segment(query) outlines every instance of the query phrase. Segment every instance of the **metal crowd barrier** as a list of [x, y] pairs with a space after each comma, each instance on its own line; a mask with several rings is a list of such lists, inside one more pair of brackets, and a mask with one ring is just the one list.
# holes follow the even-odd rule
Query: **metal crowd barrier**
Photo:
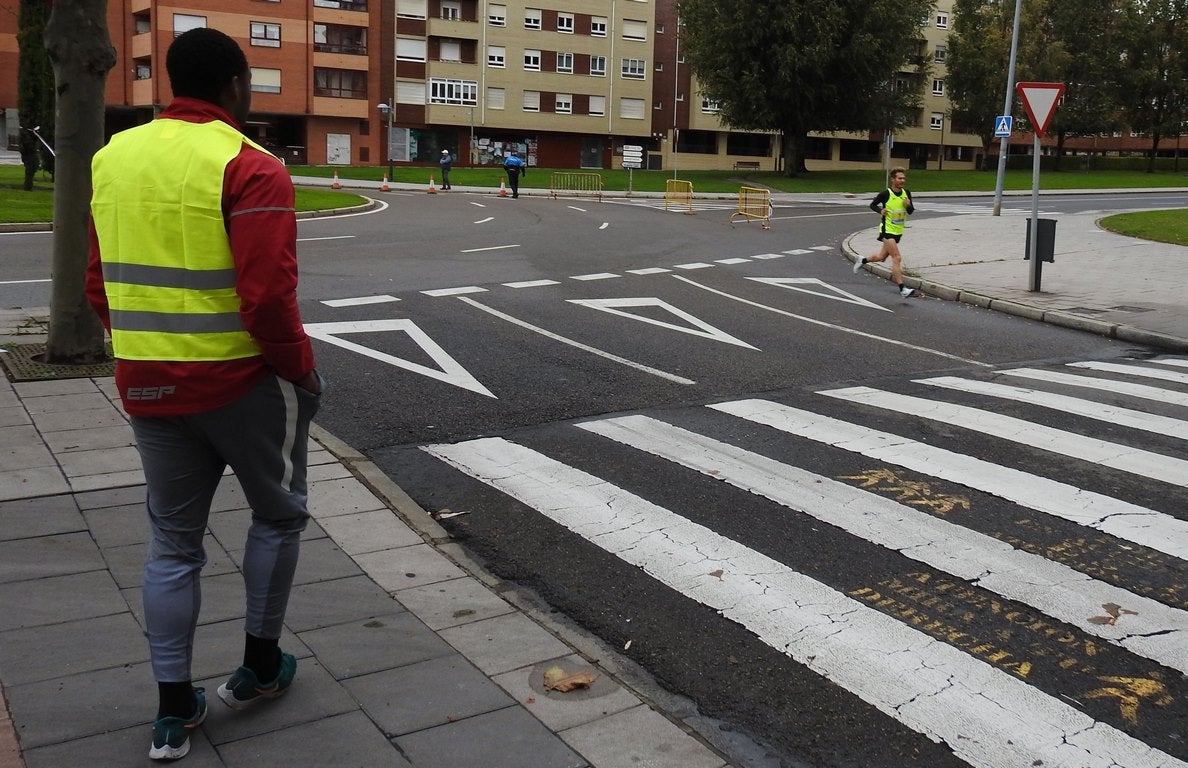
[[763, 229], [769, 229], [772, 209], [771, 194], [770, 190], [747, 187], [740, 187], [737, 211], [731, 215], [730, 220], [732, 225], [737, 217], [742, 217], [745, 222], [751, 219], [760, 219]]
[[560, 194], [568, 197], [577, 196], [594, 196], [601, 203], [603, 187], [601, 175], [594, 173], [560, 172], [552, 172], [550, 180], [550, 199], [556, 199]]
[[670, 179], [666, 181], [665, 210], [678, 210], [683, 207], [686, 214], [691, 216], [694, 212], [692, 206], [693, 200], [693, 192], [692, 183], [688, 181]]

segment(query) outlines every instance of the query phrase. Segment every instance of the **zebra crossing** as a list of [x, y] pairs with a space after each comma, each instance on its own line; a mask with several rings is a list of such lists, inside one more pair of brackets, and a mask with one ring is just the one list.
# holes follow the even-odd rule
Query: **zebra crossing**
[[[732, 500], [761, 499], [786, 519], [805, 518], [908, 564], [911, 576], [857, 589], [716, 530], [688, 509], [667, 508], [645, 487], [628, 487], [581, 451], [557, 451], [555, 445], [502, 436], [423, 446], [421, 451], [562, 527], [604, 553], [748, 631], [751, 637], [976, 768], [1025, 766], [1118, 767], [1188, 766], [1183, 724], [1188, 720], [1188, 502], [1188, 409], [1188, 358], [1165, 357], [1151, 360], [1093, 361], [956, 376], [910, 378], [882, 387], [823, 388], [792, 403], [777, 397], [729, 399], [684, 411], [591, 418], [566, 427], [574, 440], [616, 447], [668, 477], [675, 472], [688, 486], [726, 486]], [[960, 601], [969, 629], [961, 632], [919, 608]], [[1055, 545], [1038, 532], [1055, 531], [1065, 538]], [[912, 609], [890, 594], [920, 598]], [[998, 518], [1022, 533], [1004, 536]], [[929, 584], [945, 585], [924, 600]]]

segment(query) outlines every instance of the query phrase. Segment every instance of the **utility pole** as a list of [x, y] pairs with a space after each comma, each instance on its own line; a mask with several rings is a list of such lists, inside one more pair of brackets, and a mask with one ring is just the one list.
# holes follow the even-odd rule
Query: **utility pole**
[[[1003, 115], [1011, 115], [1014, 95], [1014, 83], [1018, 44], [1022, 0], [1016, 0], [1014, 14], [1011, 48], [1010, 52], [1005, 102]], [[994, 201], [992, 212], [995, 216], [1000, 216], [1005, 174], [1010, 137], [1004, 135], [1001, 140]]]

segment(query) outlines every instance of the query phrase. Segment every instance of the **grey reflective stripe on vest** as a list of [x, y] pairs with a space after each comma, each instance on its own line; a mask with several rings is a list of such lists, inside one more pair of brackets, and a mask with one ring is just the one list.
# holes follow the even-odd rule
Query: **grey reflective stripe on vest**
[[118, 310], [112, 309], [109, 314], [112, 328], [119, 331], [139, 331], [188, 334], [237, 332], [245, 331], [239, 312], [204, 314], [177, 314], [142, 311]]
[[208, 290], [236, 288], [236, 272], [234, 268], [210, 270], [191, 270], [180, 267], [171, 267], [103, 261], [103, 269], [104, 281], [112, 283], [123, 283], [155, 287], [200, 290]]

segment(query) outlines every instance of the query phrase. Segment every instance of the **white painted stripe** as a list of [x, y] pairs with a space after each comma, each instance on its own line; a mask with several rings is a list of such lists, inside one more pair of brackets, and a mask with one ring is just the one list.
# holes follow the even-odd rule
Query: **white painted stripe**
[[909, 439], [761, 399], [748, 399], [709, 405], [714, 409], [789, 433], [986, 492], [1038, 511], [1055, 516], [1188, 561], [1188, 522], [1131, 503]]
[[1033, 765], [1038, 759], [1051, 766], [1154, 768], [1187, 765], [1083, 713], [1016, 678], [869, 607], [766, 556], [610, 484], [501, 438], [487, 438], [458, 444], [428, 446], [423, 449], [469, 475], [517, 499], [665, 585], [744, 626], [764, 642], [918, 732], [947, 744], [959, 758], [978, 768]]
[[570, 279], [582, 281], [589, 281], [616, 278], [620, 276], [620, 275], [613, 273], [607, 273], [597, 273], [582, 275], [570, 276]]
[[734, 258], [730, 258], [715, 260], [717, 263], [725, 265], [732, 265], [744, 263], [748, 263], [752, 260], [745, 258], [740, 258], [736, 257]]
[[1188, 383], [1188, 373], [1182, 373], [1138, 366], [1094, 361], [1069, 363], [1070, 366], [1095, 370], [1156, 379], [1180, 383]]
[[342, 236], [327, 236], [321, 237], [299, 238], [298, 237], [297, 242], [307, 242], [333, 240], [352, 239], [356, 237], [353, 235], [344, 235]]
[[463, 286], [453, 288], [439, 289], [420, 291], [424, 294], [433, 297], [444, 297], [483, 292], [487, 292], [487, 289], [477, 286]]
[[470, 204], [477, 207], [481, 207], [485, 208], [486, 206], [484, 203], [471, 201]]
[[1166, 358], [1162, 359], [1153, 359], [1148, 362], [1150, 362], [1165, 365], [1188, 368], [1188, 359], [1179, 359]]
[[835, 246], [823, 245], [816, 246], [812, 246], [810, 250], [819, 251], [831, 251], [835, 250]]
[[475, 225], [486, 223], [494, 220], [495, 217], [491, 216], [474, 222]]
[[320, 302], [327, 306], [334, 307], [342, 307], [366, 305], [400, 301], [400, 299], [389, 295], [376, 295], [371, 296], [325, 300]]
[[603, 230], [609, 227], [609, 222], [603, 222], [599, 227], [600, 230]]
[[993, 367], [989, 364], [965, 358], [937, 350], [897, 340], [884, 336], [860, 331], [835, 324], [799, 315], [736, 296], [698, 283], [681, 275], [674, 275], [675, 278], [701, 289], [747, 305], [759, 308], [801, 321], [849, 334], [878, 341], [885, 344], [889, 344], [986, 368]]
[[648, 268], [625, 270], [631, 274], [642, 275], [651, 275], [671, 272], [672, 270], [664, 268], [654, 267]]
[[852, 387], [818, 392], [826, 396], [888, 410], [897, 411], [967, 429], [1023, 445], [1094, 463], [1151, 479], [1183, 487], [1188, 486], [1188, 461], [1065, 431], [1017, 418], [975, 408], [865, 387]]
[[765, 253], [763, 254], [757, 254], [752, 256], [751, 258], [761, 260], [766, 260], [782, 258], [787, 254], [781, 253]]
[[[577, 427], [663, 458], [815, 518], [844, 531], [1040, 611], [1166, 666], [1188, 673], [1188, 613], [1094, 579], [1067, 566], [1014, 548], [1010, 544], [926, 513], [907, 505], [645, 416], [630, 416], [582, 423]], [[1139, 612], [1137, 617], [1108, 626], [1091, 622], [1087, 608], [1111, 602]]]
[[695, 381], [641, 364], [554, 333], [511, 316], [466, 297], [461, 296], [459, 300], [499, 318], [544, 336], [596, 355], [636, 369], [680, 384], [693, 385]]
[[1031, 368], [1001, 370], [1000, 374], [1077, 387], [1100, 390], [1148, 400], [1183, 406], [1188, 406], [1188, 394], [1142, 384], [1110, 380]]
[[0, 285], [32, 284], [37, 283], [47, 283], [52, 282], [52, 278], [50, 279], [39, 279], [17, 280], [0, 281]]
[[512, 288], [522, 288], [539, 287], [551, 285], [556, 285], [561, 284], [557, 281], [548, 279], [537, 280], [506, 283], [502, 285]]
[[521, 247], [520, 244], [510, 244], [506, 245], [488, 247], [468, 249], [461, 250], [460, 253], [473, 253], [515, 248]]
[[807, 254], [812, 252], [807, 249], [793, 249], [791, 250], [784, 251], [785, 254], [792, 255], [802, 255]]
[[709, 263], [701, 262], [678, 264], [674, 265], [675, 269], [692, 270], [708, 268], [712, 268], [714, 265]]
[[934, 377], [934, 378], [914, 380], [919, 383], [975, 394], [1018, 401], [1113, 424], [1181, 439], [1188, 440], [1188, 421], [1163, 416], [1111, 405], [1033, 389], [955, 377]]
[[586, 212], [586, 209], [575, 206], [570, 205], [566, 207], [568, 208], [577, 211], [582, 212]]

